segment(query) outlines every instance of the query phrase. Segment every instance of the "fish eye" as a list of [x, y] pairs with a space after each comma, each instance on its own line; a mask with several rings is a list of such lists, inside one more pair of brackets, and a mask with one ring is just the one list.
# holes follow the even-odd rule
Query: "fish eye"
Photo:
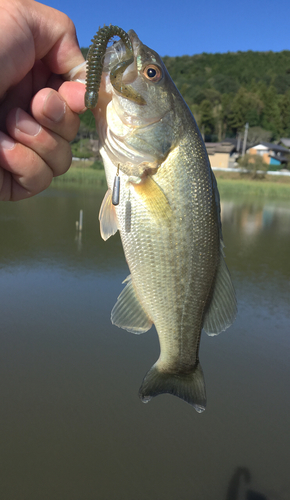
[[143, 70], [143, 75], [149, 80], [153, 82], [157, 82], [161, 79], [162, 75], [161, 69], [158, 66], [154, 65], [147, 65]]

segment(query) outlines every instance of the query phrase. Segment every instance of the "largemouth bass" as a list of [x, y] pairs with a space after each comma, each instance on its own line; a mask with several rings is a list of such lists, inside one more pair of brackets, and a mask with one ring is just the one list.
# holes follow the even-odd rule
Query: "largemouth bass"
[[[99, 215], [101, 234], [105, 240], [119, 230], [130, 274], [111, 314], [112, 324], [139, 335], [155, 325], [160, 343], [160, 356], [143, 380], [139, 393], [143, 403], [162, 393], [174, 394], [192, 405], [199, 413], [206, 408], [206, 396], [204, 378], [198, 355], [202, 328], [210, 335], [216, 335], [230, 326], [236, 315], [236, 298], [230, 275], [224, 260], [218, 188], [211, 169], [203, 140], [193, 116], [170, 77], [159, 55], [141, 42], [134, 31], [128, 32], [133, 48], [133, 61], [124, 66], [123, 60], [127, 49], [122, 41], [106, 51], [105, 64], [95, 115], [101, 146], [100, 153], [104, 163], [108, 187]], [[111, 196], [117, 179], [117, 201]], [[113, 73], [118, 75], [118, 84], [114, 85]], [[123, 64], [121, 75], [115, 68]]]

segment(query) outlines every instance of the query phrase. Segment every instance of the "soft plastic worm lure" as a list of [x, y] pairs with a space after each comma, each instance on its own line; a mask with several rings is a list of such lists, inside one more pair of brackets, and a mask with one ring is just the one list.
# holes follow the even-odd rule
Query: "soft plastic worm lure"
[[116, 67], [111, 71], [110, 76], [111, 82], [115, 89], [129, 99], [141, 104], [145, 104], [144, 99], [131, 87], [127, 86], [122, 83], [122, 76], [125, 70], [134, 60], [134, 55], [131, 41], [127, 33], [122, 29], [117, 26], [110, 25], [99, 29], [99, 30], [92, 40], [92, 44], [89, 49], [87, 57], [87, 74], [86, 83], [85, 106], [91, 109], [95, 108], [98, 100], [98, 95], [104, 62], [104, 57], [109, 40], [114, 36], [119, 36], [126, 48], [126, 52], [127, 56], [126, 60], [116, 65]]

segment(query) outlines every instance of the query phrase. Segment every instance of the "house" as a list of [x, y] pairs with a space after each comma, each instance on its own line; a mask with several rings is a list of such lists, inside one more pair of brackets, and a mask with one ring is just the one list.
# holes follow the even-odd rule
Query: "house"
[[254, 155], [259, 155], [263, 157], [264, 162], [270, 165], [280, 165], [287, 164], [287, 159], [286, 155], [289, 154], [289, 150], [283, 146], [271, 143], [263, 142], [253, 146], [247, 150], [247, 154]]
[[287, 148], [288, 148], [288, 149], [290, 153], [290, 138], [281, 138], [278, 143], [278, 144], [283, 146]]
[[205, 144], [211, 165], [211, 167], [216, 168], [228, 168], [230, 159], [236, 149], [235, 145], [230, 142], [225, 141], [218, 143], [205, 143]]

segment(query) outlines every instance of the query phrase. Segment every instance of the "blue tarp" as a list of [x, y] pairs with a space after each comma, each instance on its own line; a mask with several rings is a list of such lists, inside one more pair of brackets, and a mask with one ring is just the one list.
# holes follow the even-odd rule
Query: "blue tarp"
[[280, 165], [281, 163], [280, 161], [276, 159], [271, 157], [270, 160], [270, 165]]

